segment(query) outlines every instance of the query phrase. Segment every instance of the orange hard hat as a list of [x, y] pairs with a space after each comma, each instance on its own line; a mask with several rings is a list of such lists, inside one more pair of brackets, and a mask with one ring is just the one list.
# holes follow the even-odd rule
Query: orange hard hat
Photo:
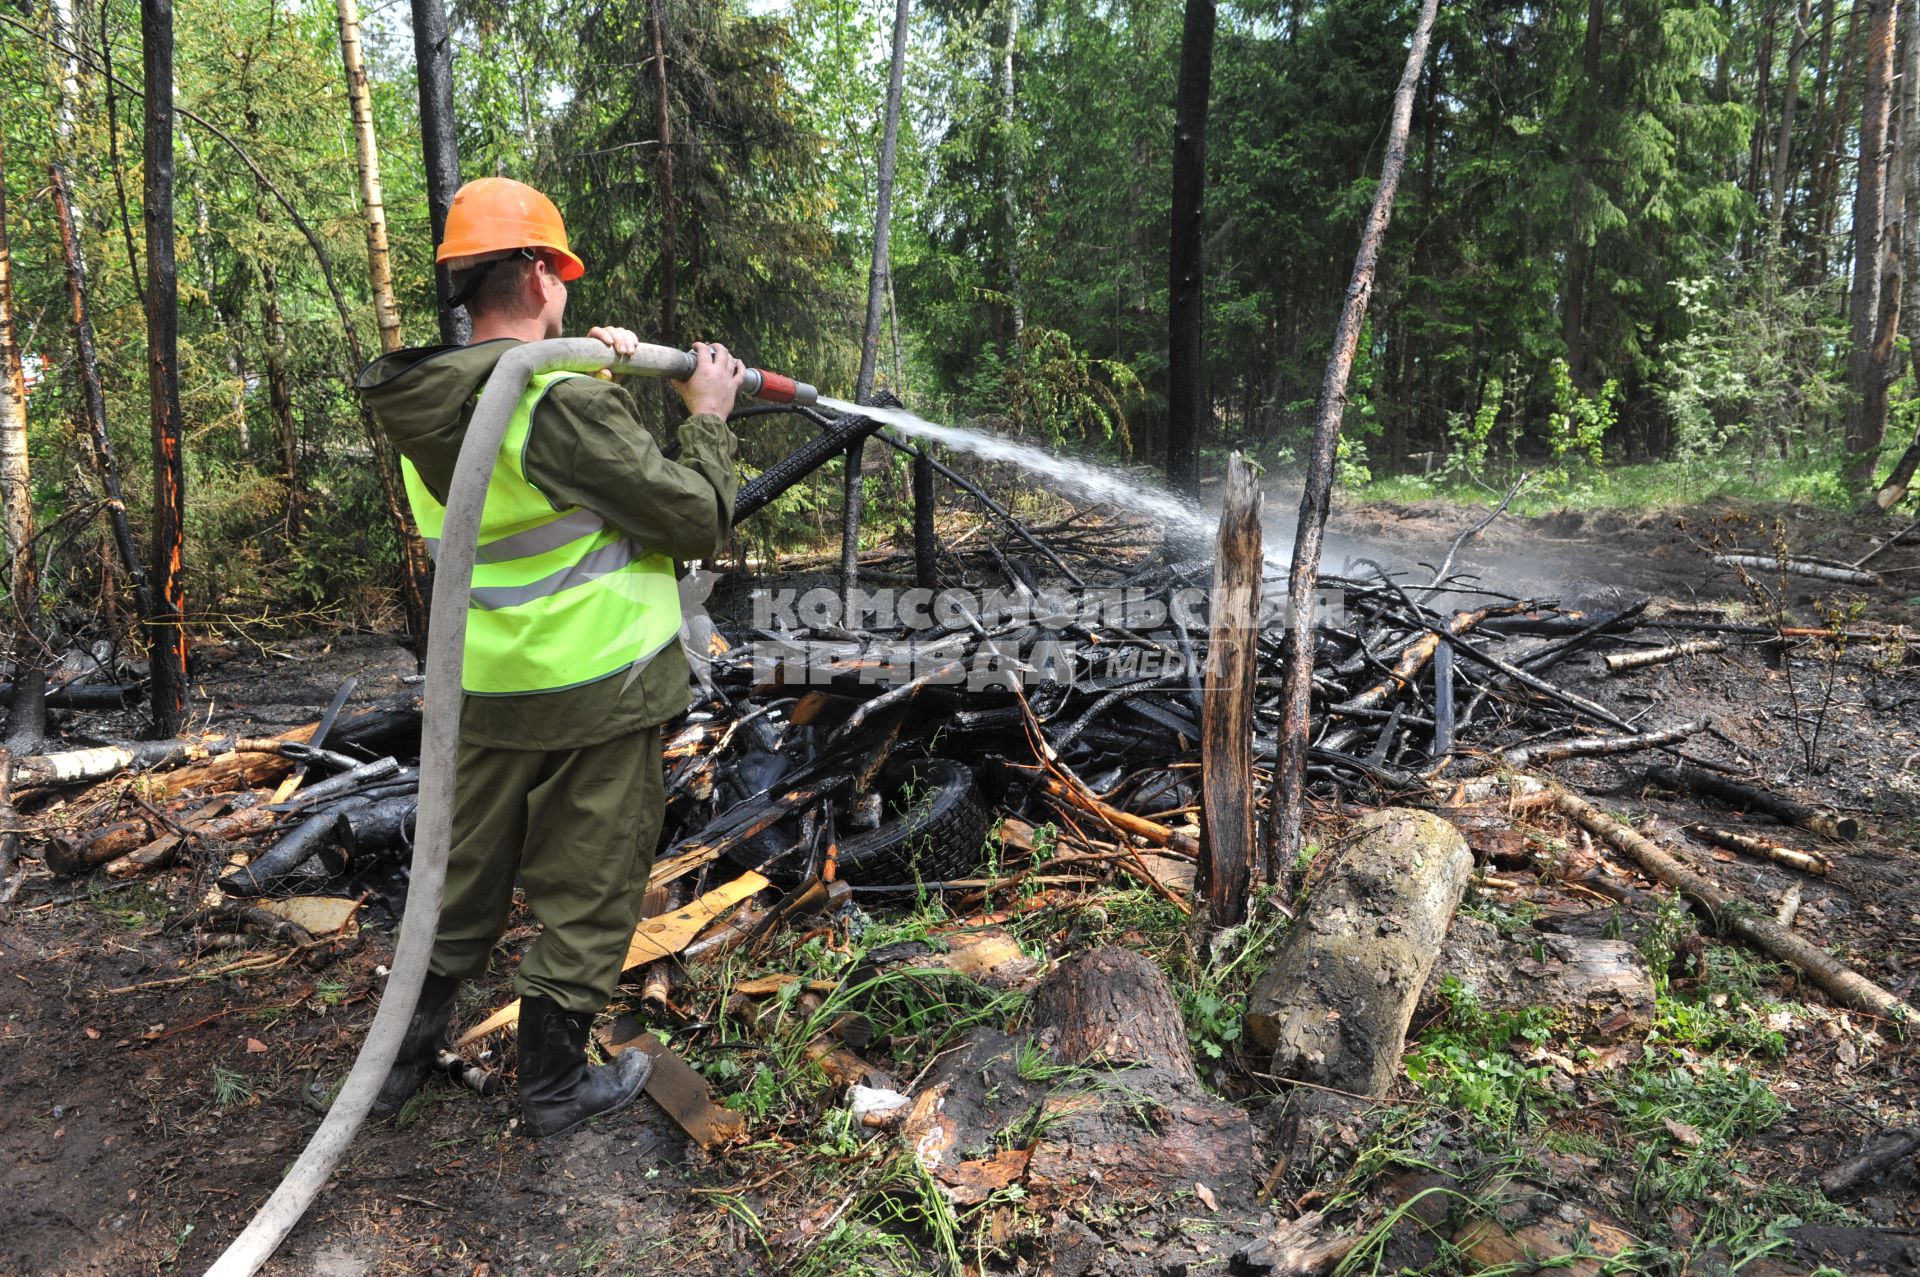
[[436, 262], [459, 270], [517, 249], [542, 247], [561, 258], [560, 278], [569, 282], [584, 274], [584, 263], [570, 250], [562, 217], [552, 201], [532, 187], [509, 178], [487, 177], [465, 183], [455, 195], [448, 213], [444, 238], [436, 253]]

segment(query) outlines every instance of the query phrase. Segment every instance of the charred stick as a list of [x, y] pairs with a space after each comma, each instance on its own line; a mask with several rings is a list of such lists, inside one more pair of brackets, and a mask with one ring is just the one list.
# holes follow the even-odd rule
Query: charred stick
[[1705, 794], [1745, 809], [1761, 811], [1779, 820], [1837, 840], [1850, 841], [1861, 836], [1860, 822], [1855, 818], [1785, 798], [1770, 791], [1695, 767], [1657, 766], [1649, 772], [1650, 779], [1661, 786], [1678, 791]]
[[500, 1088], [500, 1079], [498, 1073], [469, 1063], [456, 1053], [443, 1048], [436, 1054], [435, 1067], [457, 1084], [484, 1096], [494, 1095]]
[[1837, 1166], [1819, 1181], [1823, 1193], [1834, 1196], [1895, 1165], [1920, 1150], [1920, 1127], [1888, 1133], [1887, 1137], [1864, 1153]]
[[1431, 593], [1439, 590], [1460, 549], [1476, 537], [1496, 520], [1505, 510], [1532, 476], [1532, 472], [1525, 472], [1516, 480], [1496, 507], [1483, 519], [1456, 537], [1429, 584], [1424, 587], [1418, 587], [1422, 592]]
[[1920, 527], [1920, 519], [1917, 519], [1850, 564], [1856, 570], [1863, 569], [1864, 565]]
[[1516, 664], [1537, 671], [1544, 670], [1595, 638], [1609, 631], [1622, 628], [1643, 613], [1649, 604], [1650, 599], [1642, 598], [1622, 611], [1593, 622], [1561, 641], [1520, 659]]
[[1497, 671], [1525, 687], [1599, 721], [1628, 732], [1635, 730], [1632, 724], [1592, 701], [1552, 684], [1521, 668], [1483, 651], [1453, 634], [1448, 639], [1461, 653], [1486, 666]]
[[1689, 722], [1669, 729], [1626, 736], [1600, 737], [1586, 737], [1510, 749], [1502, 755], [1505, 762], [1515, 767], [1544, 764], [1571, 758], [1620, 754], [1675, 744], [1686, 739], [1704, 728], [1704, 722]]
[[1685, 641], [1661, 647], [1630, 652], [1610, 654], [1603, 658], [1608, 671], [1615, 674], [1659, 665], [1683, 656], [1725, 652], [1727, 644], [1719, 639]]
[[[289, 812], [305, 810], [324, 802], [354, 793], [358, 789], [399, 777], [404, 772], [397, 760], [390, 756], [357, 765], [349, 771], [341, 773], [307, 787], [291, 801], [276, 807], [276, 811]], [[417, 774], [412, 781], [417, 786]]]
[[1403, 651], [1386, 679], [1331, 709], [1333, 713], [1379, 706], [1392, 696], [1407, 688], [1432, 657], [1444, 634], [1455, 638], [1470, 631], [1488, 618], [1524, 610], [1528, 604], [1511, 604], [1455, 613], [1442, 630], [1430, 630]]
[[1662, 629], [1675, 631], [1718, 633], [1776, 639], [1807, 638], [1860, 643], [1914, 642], [1916, 636], [1900, 627], [1891, 632], [1800, 626], [1785, 626], [1723, 621], [1692, 621], [1657, 619], [1649, 623]]
[[900, 686], [861, 704], [829, 738], [822, 750], [823, 754], [830, 752], [832, 748], [849, 737], [874, 715], [909, 701], [926, 686], [945, 681], [965, 668], [964, 661], [952, 660]]
[[330, 754], [322, 748], [340, 712], [357, 684], [357, 677], [349, 676], [341, 685], [309, 738], [307, 748], [310, 754], [306, 757], [296, 756], [296, 767], [275, 791], [272, 801], [277, 803], [286, 801], [302, 785], [311, 762], [319, 761], [337, 772], [352, 771], [357, 761], [337, 754]]
[[[46, 693], [46, 707], [52, 709], [105, 712], [122, 709], [131, 701], [139, 697], [145, 689], [138, 685], [85, 685], [49, 688]], [[0, 681], [0, 705], [10, 705], [13, 699], [14, 683]]]
[[1445, 760], [1453, 750], [1455, 729], [1454, 706], [1454, 671], [1453, 648], [1444, 644], [1435, 652], [1433, 660], [1434, 688], [1433, 740], [1431, 754], [1434, 760]]
[[272, 942], [305, 945], [313, 942], [314, 937], [304, 926], [258, 907], [235, 902], [227, 902], [200, 910], [184, 919], [169, 923], [162, 929], [170, 931], [203, 929], [210, 923], [221, 923], [236, 932], [250, 930], [258, 931]]

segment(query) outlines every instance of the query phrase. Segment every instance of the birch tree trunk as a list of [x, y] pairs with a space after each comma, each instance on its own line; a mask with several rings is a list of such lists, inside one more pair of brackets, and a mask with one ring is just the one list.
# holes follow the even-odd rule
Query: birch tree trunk
[[10, 626], [16, 637], [12, 644], [14, 696], [5, 737], [6, 752], [15, 755], [34, 752], [45, 730], [46, 650], [42, 635], [30, 472], [27, 433], [27, 395], [16, 313], [6, 215], [4, 141], [0, 139], [0, 504], [3, 508], [4, 535], [0, 540], [11, 566], [7, 580]]
[[1405, 162], [1413, 101], [1435, 23], [1438, 0], [1424, 0], [1395, 96], [1380, 183], [1364, 229], [1320, 393], [1305, 489], [1302, 496], [1289, 577], [1287, 655], [1281, 695], [1282, 709], [1270, 827], [1273, 852], [1267, 858], [1268, 867], [1293, 863], [1301, 844], [1312, 669], [1314, 662], [1315, 594], [1347, 384], [1372, 290], [1374, 271]]
[[1198, 492], [1200, 443], [1208, 415], [1202, 339], [1204, 307], [1204, 227], [1206, 135], [1217, 12], [1214, 0], [1186, 0], [1176, 96], [1173, 146], [1169, 291], [1168, 414], [1166, 460], [1167, 483], [1175, 491], [1191, 495]]
[[160, 736], [176, 735], [184, 713], [188, 674], [184, 584], [184, 457], [177, 375], [178, 286], [174, 248], [173, 43], [171, 0], [142, 0], [145, 186], [143, 208], [146, 236], [146, 307], [154, 501], [151, 549], [155, 612], [148, 627], [150, 678], [155, 733]]
[[1802, 75], [1809, 35], [1810, 0], [1800, 0], [1795, 21], [1795, 30], [1790, 44], [1779, 131], [1774, 153], [1771, 173], [1769, 214], [1773, 239], [1777, 245], [1781, 236], [1786, 202], [1786, 185], [1791, 152], [1792, 131], [1797, 107], [1799, 82]]
[[886, 306], [891, 290], [890, 261], [890, 217], [895, 178], [898, 128], [911, 0], [897, 0], [890, 68], [877, 177], [876, 219], [859, 368], [856, 381], [856, 401], [864, 402], [872, 390], [877, 365], [880, 333]]
[[[1902, 0], [1904, 29], [1899, 40], [1902, 64], [1901, 117], [1903, 131], [1900, 172], [1908, 216], [1920, 213], [1920, 0]], [[1907, 496], [1916, 468], [1920, 468], [1920, 429], [1914, 439], [1862, 508], [1862, 513], [1892, 509]], [[1904, 311], [1909, 317], [1920, 316], [1920, 234], [1904, 227], [1901, 242]], [[1910, 354], [1909, 365], [1920, 369]]]
[[81, 215], [67, 178], [66, 163], [75, 153], [75, 124], [79, 94], [78, 30], [69, 0], [54, 0], [57, 102], [55, 115], [58, 146], [49, 166], [49, 188], [67, 277], [74, 344], [75, 374], [79, 382], [80, 420], [87, 437], [89, 461], [105, 498], [109, 526], [117, 559], [129, 582], [138, 615], [144, 623], [152, 619], [152, 596], [133, 536], [122, 491], [119, 468], [107, 430], [107, 419], [88, 289], [88, 271], [79, 230]]
[[357, 167], [366, 231], [371, 289], [382, 352], [390, 353], [403, 346], [401, 323], [394, 294], [376, 136], [374, 130], [368, 81], [362, 53], [356, 0], [336, 0], [341, 49], [355, 133]]
[[1849, 386], [1852, 393], [1845, 424], [1845, 444], [1852, 459], [1848, 465], [1849, 474], [1861, 482], [1868, 478], [1875, 452], [1884, 437], [1887, 412], [1886, 361], [1891, 349], [1891, 337], [1883, 346], [1879, 334], [1889, 321], [1882, 305], [1883, 264], [1887, 246], [1886, 195], [1895, 0], [1871, 0], [1857, 180], [1853, 211], [1855, 247], [1850, 314]]
[[[890, 283], [890, 220], [897, 142], [898, 114], [904, 70], [904, 57], [909, 0], [898, 0], [878, 175], [875, 235], [855, 400], [864, 403], [871, 394], [876, 362], [881, 306]], [[863, 456], [867, 442], [863, 437], [847, 450], [843, 469], [842, 592], [850, 608], [858, 577], [858, 547], [864, 497]], [[1010, 13], [1017, 15], [1018, 0], [1007, 0]], [[1010, 74], [1010, 37], [1006, 65]]]

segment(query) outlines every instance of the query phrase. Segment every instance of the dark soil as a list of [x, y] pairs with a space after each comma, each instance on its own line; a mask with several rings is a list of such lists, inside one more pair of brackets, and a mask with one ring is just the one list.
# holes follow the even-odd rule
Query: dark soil
[[[162, 925], [206, 887], [186, 871], [130, 887], [98, 881], [89, 899], [47, 903], [89, 886], [31, 876], [19, 904], [0, 915], [0, 1277], [201, 1271], [253, 1213], [318, 1123], [317, 1099], [344, 1075], [373, 1010], [391, 937], [369, 928], [357, 950], [313, 971], [294, 965], [157, 987], [138, 987], [211, 965]], [[788, 1270], [836, 1203], [807, 1199], [790, 1176], [802, 1152], [779, 1136], [716, 1158], [696, 1150], [651, 1102], [576, 1135], [536, 1145], [513, 1130], [512, 1088], [490, 1099], [438, 1083], [406, 1124], [370, 1124], [317, 1206], [265, 1271], [277, 1274], [753, 1273]], [[1906, 652], [1794, 650], [1740, 640], [1731, 651], [1613, 680], [1590, 655], [1557, 667], [1563, 684], [1654, 723], [1707, 718], [1699, 753], [1745, 766], [1783, 791], [1858, 814], [1872, 830], [1858, 845], [1834, 849], [1834, 875], [1823, 880], [1691, 845], [1691, 859], [1764, 909], [1796, 883], [1804, 894], [1798, 929], [1909, 1001], [1920, 995], [1920, 688]], [[1920, 1068], [1896, 1029], [1838, 1009], [1786, 973], [1774, 977], [1781, 996], [1810, 1008], [1787, 1028], [1788, 1056], [1762, 1071], [1793, 1113], [1747, 1154], [1753, 1181], [1807, 1184], [1884, 1131], [1920, 1123]], [[1571, 514], [1500, 522], [1461, 557], [1491, 588], [1604, 608], [1642, 595], [1764, 619], [1745, 587], [1698, 548], [1720, 516], [1694, 515], [1683, 530], [1670, 519]], [[202, 667], [196, 702], [208, 729], [309, 722], [347, 673], [361, 676], [357, 702], [392, 694], [412, 670], [411, 655], [387, 640], [364, 636], [293, 644], [281, 653], [233, 652]], [[1861, 1220], [1800, 1229], [1797, 1271], [1823, 1261], [1851, 1273], [1916, 1271], [1920, 1184], [1910, 1158], [1841, 1197]], [[1689, 819], [1741, 825], [1738, 814], [1644, 788], [1645, 758], [1561, 766], [1561, 776], [1671, 846], [1686, 846], [1676, 827]], [[1394, 565], [1436, 560], [1481, 511], [1373, 507], [1343, 515], [1338, 531]], [[1053, 1245], [1102, 1252], [1077, 1272], [1150, 1271], [1153, 1231], [1133, 1220], [1122, 1236], [1061, 1216]], [[1904, 544], [1874, 561], [1893, 584], [1864, 593], [1866, 622], [1913, 620], [1920, 544]], [[1855, 559], [1885, 526], [1789, 514], [1794, 551]], [[459, 1020], [471, 1020], [511, 996], [505, 974], [532, 933], [516, 924], [489, 988], [470, 990]], [[122, 737], [127, 722], [75, 714], [64, 724], [69, 739]], [[1797, 615], [1844, 592], [1794, 581], [1787, 602]], [[1727, 541], [1766, 544], [1758, 526]], [[1029, 1271], [1049, 1271], [1042, 1243]], [[1595, 1138], [1620, 1138], [1594, 1119]]]

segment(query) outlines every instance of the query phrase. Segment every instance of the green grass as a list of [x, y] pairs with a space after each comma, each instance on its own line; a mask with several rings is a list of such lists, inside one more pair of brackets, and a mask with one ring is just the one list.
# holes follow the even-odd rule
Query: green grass
[[[1640, 511], [1662, 510], [1714, 502], [1808, 505], [1841, 512], [1853, 507], [1836, 458], [1818, 457], [1783, 462], [1777, 459], [1704, 465], [1668, 461], [1627, 464], [1575, 475], [1565, 486], [1544, 486], [1536, 479], [1508, 508], [1518, 515], [1537, 515], [1565, 509]], [[1480, 476], [1480, 483], [1461, 476], [1391, 476], [1373, 480], [1352, 490], [1360, 500], [1400, 503], [1434, 501], [1491, 507], [1498, 502], [1526, 466]]]

